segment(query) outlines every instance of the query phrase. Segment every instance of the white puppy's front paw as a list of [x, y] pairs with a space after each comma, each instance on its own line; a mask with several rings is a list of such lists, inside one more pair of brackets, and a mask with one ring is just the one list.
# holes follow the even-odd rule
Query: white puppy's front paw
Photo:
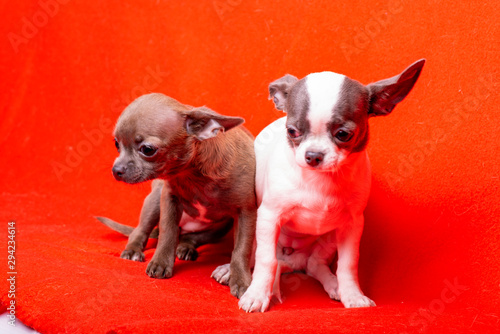
[[376, 306], [375, 302], [373, 301], [369, 298], [363, 295], [352, 295], [345, 298], [341, 298], [341, 300], [343, 304], [346, 308], [352, 308], [371, 307]]
[[213, 272], [211, 276], [213, 278], [219, 283], [224, 285], [228, 285], [230, 277], [230, 265], [229, 263], [217, 267]]
[[265, 292], [265, 289], [256, 289], [250, 286], [240, 299], [238, 304], [240, 309], [244, 310], [246, 312], [264, 312], [268, 309], [271, 299], [271, 295]]

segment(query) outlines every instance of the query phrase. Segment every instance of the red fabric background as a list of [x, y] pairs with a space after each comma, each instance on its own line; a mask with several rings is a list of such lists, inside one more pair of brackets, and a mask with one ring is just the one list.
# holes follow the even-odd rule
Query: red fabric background
[[[364, 1], [243, 1], [239, 0], [106, 2], [40, 0], [3, 2], [0, 30], [1, 150], [0, 264], [6, 274], [7, 221], [16, 221], [16, 313], [23, 322], [43, 333], [141, 333], [174, 331], [239, 332], [297, 332], [305, 330], [348, 332], [494, 332], [499, 330], [499, 119], [498, 115], [499, 61], [498, 1], [371, 1], [368, 7]], [[150, 91], [162, 92], [190, 105], [206, 105], [224, 114], [244, 116], [248, 127], [255, 135], [267, 124], [281, 116], [267, 99], [267, 84], [288, 72], [300, 78], [313, 71], [329, 70], [342, 73], [365, 83], [395, 75], [422, 56], [428, 61], [411, 95], [388, 117], [371, 120], [371, 140], [368, 148], [373, 166], [373, 190], [366, 214], [366, 225], [361, 247], [360, 278], [363, 290], [380, 305], [373, 309], [348, 310], [328, 298], [317, 281], [298, 274], [283, 277], [284, 303], [263, 314], [246, 314], [237, 309], [237, 300], [208, 276], [216, 265], [229, 261], [232, 240], [202, 248], [197, 263], [177, 262], [172, 280], [153, 280], [145, 275], [146, 263], [127, 262], [118, 258], [127, 241], [94, 221], [93, 215], [104, 215], [134, 226], [149, 185], [131, 186], [116, 182], [109, 171], [116, 154], [110, 133], [117, 116], [134, 97]], [[9, 302], [6, 280], [1, 279], [3, 309]], [[145, 255], [148, 262], [155, 249], [151, 241]], [[462, 287], [454, 293], [447, 285], [455, 283]]]

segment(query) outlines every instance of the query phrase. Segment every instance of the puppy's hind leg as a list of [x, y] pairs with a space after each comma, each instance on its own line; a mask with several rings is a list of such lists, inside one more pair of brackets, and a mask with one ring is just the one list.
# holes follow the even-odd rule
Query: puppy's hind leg
[[313, 248], [310, 256], [307, 261], [306, 269], [306, 273], [319, 281], [323, 285], [324, 289], [328, 294], [330, 298], [335, 300], [340, 301], [340, 298], [338, 290], [338, 281], [336, 276], [332, 272], [330, 266], [336, 251], [336, 240], [335, 231], [322, 235], [312, 246]]
[[214, 227], [208, 230], [197, 232], [183, 234], [180, 236], [179, 243], [177, 247], [176, 252], [177, 257], [181, 260], [186, 260], [195, 261], [198, 256], [197, 248], [205, 244], [212, 243], [216, 243], [230, 231], [233, 225], [233, 219], [229, 219], [224, 221], [216, 223]]
[[226, 263], [217, 267], [212, 273], [211, 276], [213, 278], [219, 283], [224, 285], [228, 285], [229, 284], [230, 272], [230, 263]]
[[289, 264], [284, 261], [280, 260], [278, 260], [278, 264], [275, 279], [273, 285], [273, 291], [272, 295], [281, 303], [282, 303], [282, 297], [280, 288], [281, 276], [283, 274], [293, 272], [293, 270]]
[[152, 183], [152, 192], [145, 198], [140, 216], [139, 225], [133, 230], [129, 236], [128, 242], [120, 257], [124, 259], [143, 262], [145, 258], [143, 251], [152, 232], [155, 226], [157, 226], [160, 218], [160, 207], [161, 193], [163, 185], [163, 181], [159, 180], [154, 180]]

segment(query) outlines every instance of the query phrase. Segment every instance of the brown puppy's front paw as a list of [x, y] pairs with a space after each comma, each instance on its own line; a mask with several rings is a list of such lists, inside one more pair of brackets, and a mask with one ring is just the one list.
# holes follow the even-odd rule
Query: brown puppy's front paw
[[232, 273], [229, 279], [229, 283], [230, 291], [232, 295], [239, 299], [245, 293], [249, 286], [251, 282], [251, 275], [249, 274], [244, 273], [240, 273], [236, 275]]
[[195, 261], [198, 257], [198, 253], [194, 246], [184, 243], [182, 243], [177, 246], [176, 253], [177, 257], [181, 260], [191, 261]]
[[173, 272], [173, 268], [162, 261], [159, 261], [152, 259], [149, 263], [146, 270], [147, 275], [152, 278], [162, 279], [164, 278], [168, 278], [172, 277]]
[[143, 262], [145, 261], [145, 257], [144, 253], [140, 250], [134, 249], [126, 249], [121, 253], [120, 257], [123, 259], [131, 260], [134, 261]]

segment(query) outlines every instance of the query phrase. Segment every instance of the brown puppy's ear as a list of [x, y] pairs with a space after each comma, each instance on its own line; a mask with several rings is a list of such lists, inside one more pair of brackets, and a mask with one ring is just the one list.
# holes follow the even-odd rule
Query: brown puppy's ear
[[288, 74], [273, 82], [269, 86], [269, 99], [273, 99], [274, 104], [278, 110], [284, 110], [285, 108], [286, 101], [289, 92], [291, 88], [298, 80], [295, 76]]
[[411, 65], [400, 74], [391, 78], [386, 79], [367, 85], [370, 96], [369, 100], [370, 106], [368, 114], [371, 116], [384, 116], [389, 114], [393, 110], [397, 103], [402, 101], [412, 89], [418, 78], [425, 63], [425, 59], [421, 59]]
[[244, 123], [244, 119], [239, 117], [234, 117], [221, 115], [205, 107], [199, 107], [191, 110], [185, 114], [186, 117], [185, 126], [187, 133], [194, 136], [201, 141], [215, 137], [220, 132], [224, 132]]

